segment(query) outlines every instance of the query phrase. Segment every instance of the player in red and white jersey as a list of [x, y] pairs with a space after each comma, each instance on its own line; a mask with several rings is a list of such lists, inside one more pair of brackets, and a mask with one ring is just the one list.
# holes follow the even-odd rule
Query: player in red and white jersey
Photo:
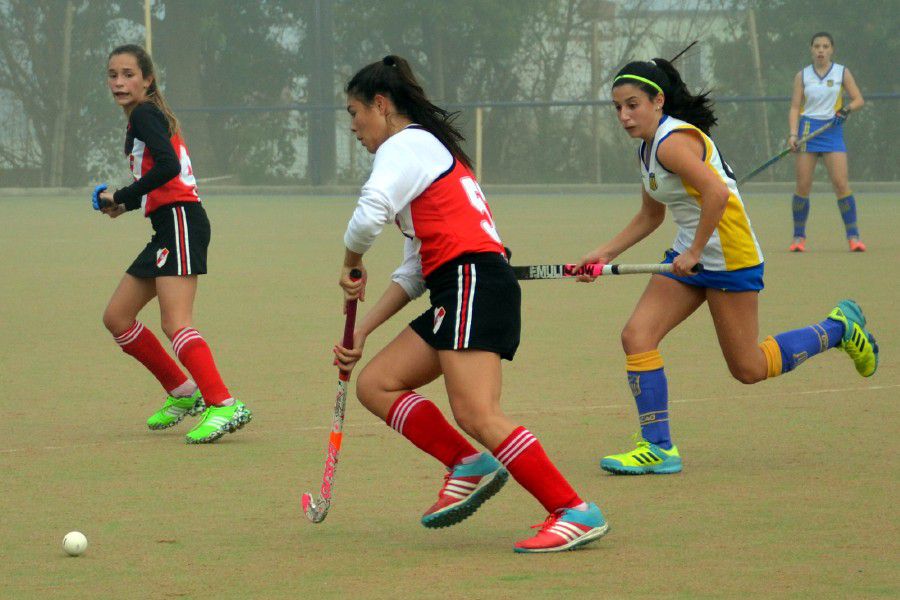
[[[165, 404], [147, 420], [148, 427], [155, 430], [174, 426], [186, 416], [203, 413], [203, 417], [186, 436], [188, 443], [208, 443], [247, 424], [252, 415], [243, 403], [232, 397], [220, 376], [208, 344], [192, 324], [192, 315], [199, 274], [206, 274], [206, 258], [210, 235], [210, 224], [199, 198], [190, 160], [177, 120], [160, 91], [151, 58], [141, 46], [126, 45], [115, 48], [108, 58], [107, 82], [115, 100], [128, 117], [125, 152], [128, 156], [134, 180], [130, 185], [112, 192], [104, 184], [96, 186], [92, 199], [94, 208], [113, 218], [142, 207], [154, 230], [152, 238], [127, 270], [104, 312], [103, 322], [123, 351], [137, 359], [156, 377], [168, 394]], [[163, 348], [154, 334], [136, 319], [138, 312], [156, 296], [159, 301], [162, 328], [172, 343], [176, 355], [192, 377], [187, 376]]]
[[[418, 447], [444, 464], [448, 471], [437, 500], [422, 516], [422, 525], [433, 528], [452, 526], [474, 513], [481, 504], [497, 492], [511, 474], [550, 513], [536, 536], [514, 544], [516, 552], [550, 552], [572, 549], [600, 538], [609, 528], [597, 505], [583, 501], [552, 463], [533, 434], [507, 417], [500, 408], [502, 359], [512, 360], [520, 340], [520, 288], [508, 263], [487, 202], [470, 168], [470, 161], [458, 144], [464, 139], [452, 123], [454, 115], [430, 103], [403, 58], [389, 56], [360, 70], [346, 86], [352, 132], [375, 157], [373, 168], [345, 234], [345, 257], [340, 282], [347, 298], [364, 300], [367, 281], [362, 257], [388, 222], [395, 222], [406, 239], [404, 259], [384, 293], [356, 327], [353, 349], [335, 346], [336, 361], [349, 372], [360, 359], [367, 335], [428, 289], [431, 306], [370, 360], [357, 379], [357, 394], [362, 404]], [[414, 391], [443, 375], [455, 423], [491, 452], [479, 452], [445, 418], [435, 404]], [[349, 277], [354, 268], [363, 272], [359, 281]]]

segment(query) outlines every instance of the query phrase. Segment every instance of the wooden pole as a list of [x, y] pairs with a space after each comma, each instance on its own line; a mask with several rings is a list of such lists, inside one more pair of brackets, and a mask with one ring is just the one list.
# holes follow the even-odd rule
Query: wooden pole
[[64, 162], [68, 108], [68, 92], [70, 76], [70, 63], [72, 39], [73, 19], [75, 8], [71, 0], [67, 0], [63, 31], [63, 44], [61, 66], [60, 97], [60, 109], [54, 122], [53, 139], [53, 151], [50, 163], [50, 185], [56, 187], [62, 186]]
[[151, 8], [152, 0], [144, 0], [144, 10], [145, 32], [145, 48], [148, 53], [152, 55], [152, 31]]
[[475, 109], [475, 134], [476, 154], [475, 158], [476, 178], [479, 183], [483, 183], [482, 177], [483, 169], [483, 114], [484, 108], [480, 106]]
[[[747, 14], [753, 60], [755, 69], [757, 89], [758, 95], [763, 96], [766, 94], [761, 67], [761, 61], [758, 38], [755, 15], [755, 11], [750, 7]], [[763, 127], [763, 136], [765, 140], [766, 150], [766, 156], [771, 156], [773, 152], [770, 137], [770, 131], [767, 110], [765, 102], [760, 102], [760, 108]], [[772, 181], [774, 172], [770, 170], [768, 174], [769, 181]]]

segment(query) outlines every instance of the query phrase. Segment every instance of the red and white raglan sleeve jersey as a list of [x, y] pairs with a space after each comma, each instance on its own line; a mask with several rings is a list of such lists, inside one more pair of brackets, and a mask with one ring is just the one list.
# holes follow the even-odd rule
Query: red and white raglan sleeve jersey
[[440, 266], [463, 254], [485, 252], [504, 253], [503, 245], [494, 225], [491, 211], [473, 174], [465, 164], [455, 158], [435, 136], [420, 126], [412, 125], [385, 140], [376, 152], [372, 172], [364, 186], [356, 209], [348, 225], [344, 238], [345, 247], [361, 255], [366, 252], [388, 222], [394, 221], [406, 238], [404, 260], [391, 277], [414, 299], [425, 291], [424, 278]]
[[150, 214], [160, 207], [177, 202], [200, 202], [196, 183], [186, 145], [179, 132], [169, 136], [168, 123], [162, 112], [149, 101], [136, 106], [130, 115], [127, 129], [125, 151], [128, 156], [134, 182], [130, 185], [115, 192], [114, 201], [125, 205], [128, 211], [143, 207], [145, 216]]

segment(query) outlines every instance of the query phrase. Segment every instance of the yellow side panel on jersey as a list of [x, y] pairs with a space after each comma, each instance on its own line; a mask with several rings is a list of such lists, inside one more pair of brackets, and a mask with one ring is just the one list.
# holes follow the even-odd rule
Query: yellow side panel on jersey
[[844, 89], [842, 83], [839, 87], [836, 100], [834, 107], [835, 113], [843, 107], [843, 93]]
[[749, 220], [741, 203], [734, 195], [730, 193], [725, 212], [717, 227], [727, 268], [727, 270], [734, 270], [758, 265], [760, 261], [752, 235]]
[[[734, 270], [758, 265], [760, 261], [747, 215], [741, 202], [733, 193], [729, 193], [725, 211], [716, 228], [727, 270]], [[697, 130], [705, 146], [705, 164], [728, 188], [728, 183], [719, 171], [712, 163], [713, 154], [715, 149], [710, 139]], [[699, 192], [686, 182], [682, 180], [685, 191], [693, 197], [702, 206], [701, 196]]]

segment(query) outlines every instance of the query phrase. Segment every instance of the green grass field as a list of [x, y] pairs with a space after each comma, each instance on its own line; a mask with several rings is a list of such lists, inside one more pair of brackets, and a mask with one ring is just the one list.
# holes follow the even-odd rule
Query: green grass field
[[[745, 387], [730, 378], [705, 308], [672, 334], [661, 347], [669, 376], [673, 430], [686, 464], [680, 476], [616, 478], [598, 470], [599, 456], [627, 449], [637, 425], [618, 335], [647, 279], [641, 276], [610, 278], [591, 286], [559, 281], [523, 282], [524, 340], [516, 360], [504, 367], [504, 405], [511, 415], [539, 435], [547, 451], [584, 497], [599, 502], [613, 527], [608, 537], [580, 551], [550, 556], [515, 555], [511, 545], [544, 517], [541, 507], [513, 482], [469, 520], [449, 530], [425, 530], [417, 521], [440, 487], [443, 469], [350, 399], [333, 509], [323, 525], [310, 525], [299, 508], [300, 493], [319, 489], [336, 379], [330, 352], [344, 325], [337, 279], [344, 228], [355, 198], [207, 196], [213, 228], [209, 275], [202, 279], [195, 324], [209, 341], [228, 385], [256, 414], [249, 427], [210, 446], [185, 445], [186, 424], [159, 433], [146, 430], [144, 421], [163, 399], [154, 379], [114, 345], [101, 323], [101, 313], [122, 272], [149, 237], [149, 223], [135, 214], [111, 221], [90, 212], [86, 198], [0, 197], [0, 408], [0, 470], [0, 598], [496, 598], [899, 597], [898, 533], [898, 375], [900, 230], [896, 199], [886, 194], [860, 194], [860, 222], [869, 253], [847, 253], [836, 203], [822, 193], [813, 200], [808, 253], [791, 256], [789, 195], [744, 195], [767, 259], [766, 288], [761, 297], [761, 337], [819, 321], [841, 297], [859, 300], [883, 349], [880, 369], [872, 379], [859, 378], [847, 356], [832, 350], [779, 379]], [[640, 200], [634, 196], [490, 197], [501, 235], [519, 264], [572, 261], [626, 224]], [[371, 303], [401, 257], [400, 235], [387, 230], [368, 258]], [[668, 222], [656, 235], [620, 258], [624, 263], [657, 261], [675, 231]], [[423, 298], [368, 338], [368, 357], [425, 307]], [[91, 545], [80, 559], [65, 557], [60, 540], [70, 529], [85, 532]], [[446, 410], [446, 395], [438, 382], [421, 391]], [[141, 318], [159, 334], [157, 305], [151, 302]]]

